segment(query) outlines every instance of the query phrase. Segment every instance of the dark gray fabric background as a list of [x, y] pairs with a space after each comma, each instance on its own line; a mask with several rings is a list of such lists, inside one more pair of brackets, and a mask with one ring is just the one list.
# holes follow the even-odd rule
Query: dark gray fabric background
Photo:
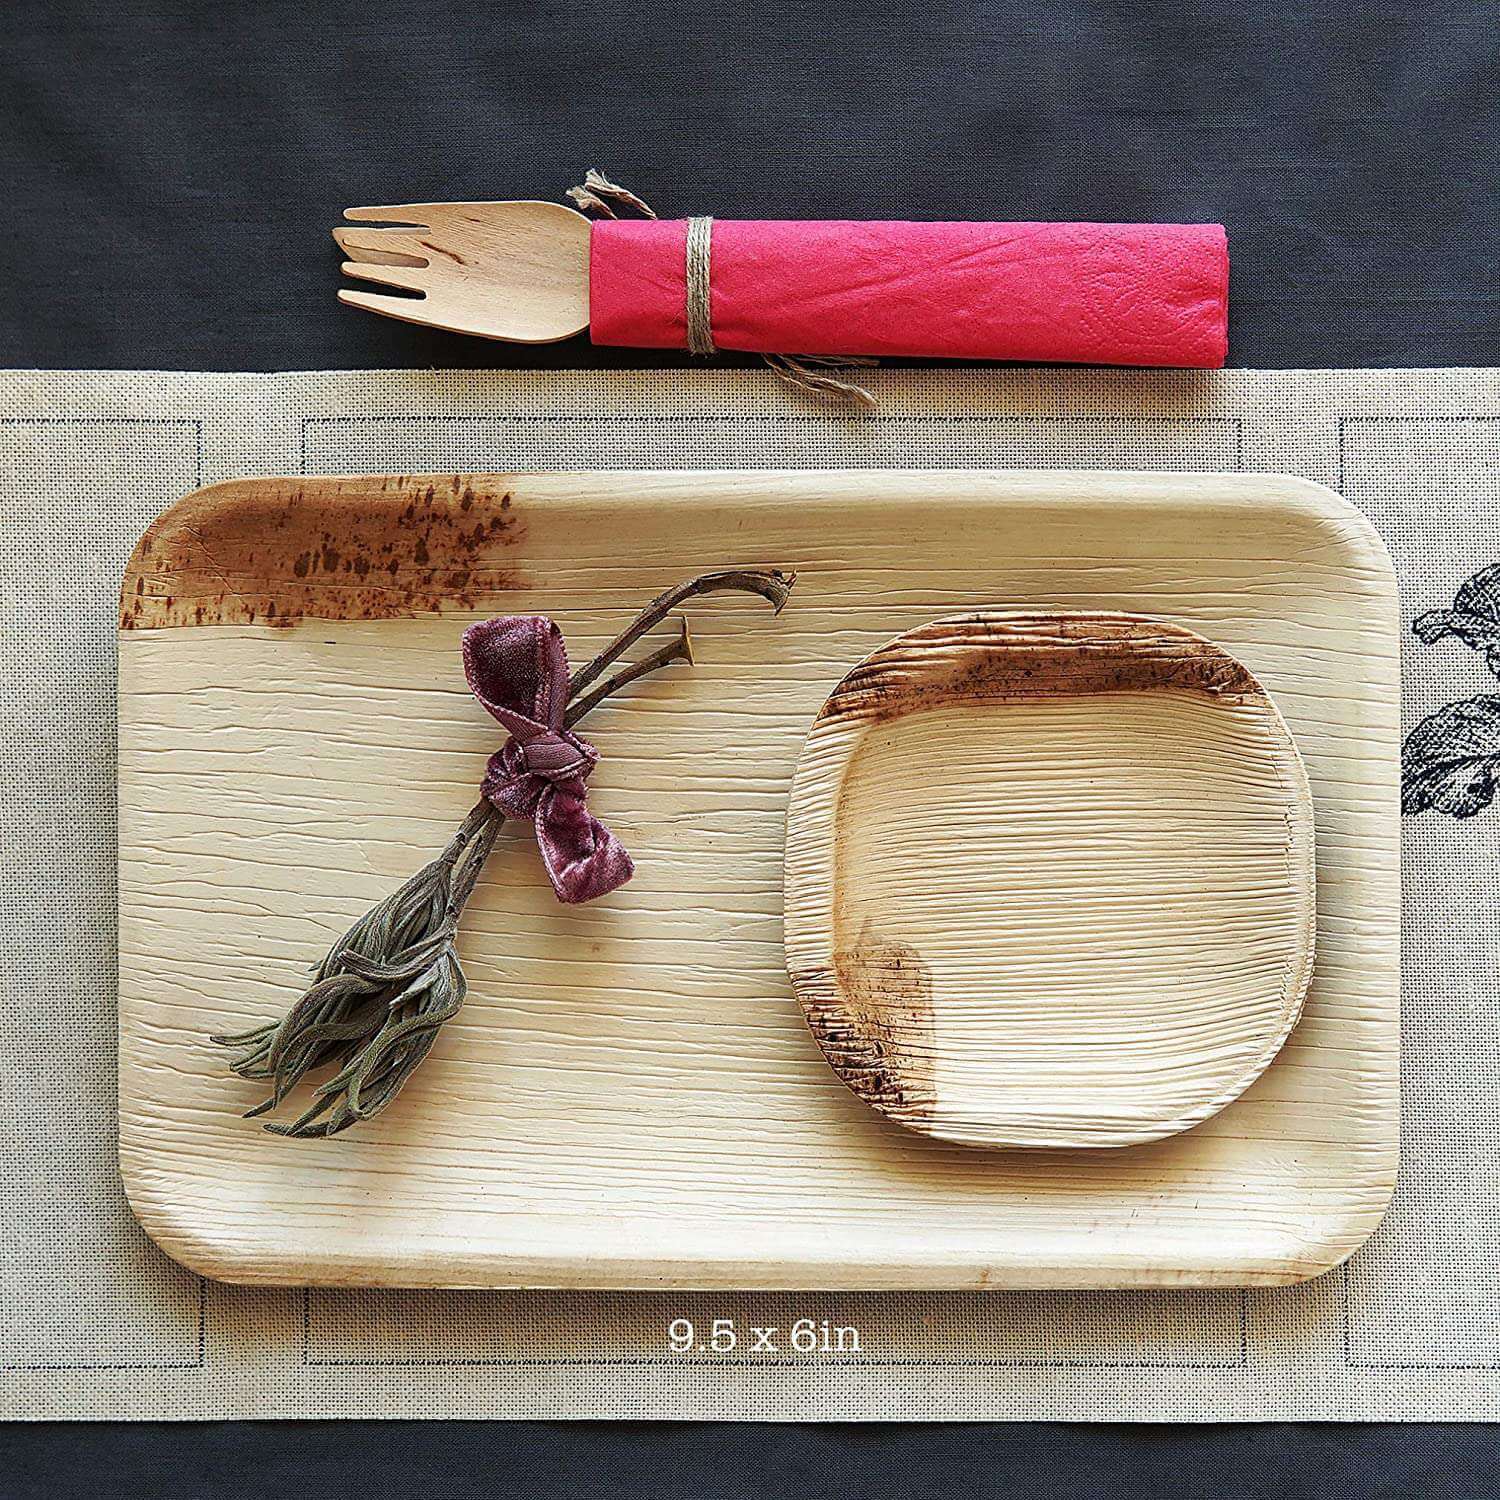
[[[556, 196], [590, 164], [603, 166], [669, 212], [708, 211], [722, 216], [995, 217], [1222, 220], [1233, 252], [1230, 363], [1262, 367], [1500, 364], [1500, 197], [1500, 11], [1494, 3], [1178, 3], [865, 0], [538, 4], [383, 0], [232, 5], [11, 0], [0, 9], [0, 366], [222, 369], [503, 364], [658, 364], [660, 360], [577, 343], [527, 351], [424, 332], [339, 307], [330, 227], [345, 204], [432, 198]], [[1060, 1427], [872, 1429], [376, 1424], [9, 1427], [0, 1432], [0, 1496], [493, 1495], [976, 1495], [1495, 1495], [1500, 1443], [1487, 1427], [1149, 1429]]]
[[0, 10], [0, 178], [8, 198], [0, 240], [0, 365], [233, 369], [660, 361], [571, 343], [529, 350], [421, 331], [336, 304], [337, 256], [327, 232], [347, 204], [475, 197], [557, 197], [590, 163], [606, 168], [667, 212], [749, 216], [1075, 218], [1224, 221], [1233, 254], [1230, 363], [1251, 367], [1488, 364], [1500, 343], [1500, 223], [1493, 175], [1500, 152], [1500, 11], [1492, 0], [1355, 0], [1349, 4], [1183, 0], [925, 0], [597, 0], [593, 3], [439, 0], [235, 4], [9, 0]]

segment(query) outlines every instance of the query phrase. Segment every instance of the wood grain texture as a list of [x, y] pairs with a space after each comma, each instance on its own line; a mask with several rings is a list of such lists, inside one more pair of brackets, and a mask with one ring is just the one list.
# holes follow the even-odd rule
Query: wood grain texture
[[880, 648], [843, 678], [815, 719], [794, 780], [788, 817], [785, 926], [788, 969], [814, 1038], [849, 1089], [890, 1119], [937, 1138], [995, 1147], [1114, 1147], [1141, 1144], [1196, 1125], [1237, 1097], [1267, 1066], [1295, 1025], [1312, 971], [1315, 931], [1313, 814], [1307, 778], [1286, 725], [1255, 677], [1213, 643], [1179, 625], [1123, 614], [984, 612], [927, 623]]
[[[1384, 1212], [1396, 1168], [1398, 1013], [1398, 662], [1394, 578], [1370, 525], [1329, 490], [1266, 476], [871, 471], [544, 475], [233, 482], [190, 499], [199, 520], [291, 503], [278, 552], [183, 554], [200, 590], [232, 601], [222, 624], [176, 615], [120, 633], [120, 1162], [132, 1205], [157, 1243], [203, 1273], [237, 1281], [447, 1285], [834, 1287], [1078, 1286], [1270, 1283], [1311, 1276], [1353, 1251]], [[808, 1033], [782, 963], [782, 863], [787, 796], [806, 729], [843, 674], [896, 633], [954, 613], [995, 607], [1134, 611], [1197, 628], [1245, 662], [1281, 706], [1311, 779], [1318, 833], [1318, 959], [1301, 1022], [1271, 1066], [1232, 1104], [1191, 1131], [1122, 1151], [992, 1152], [922, 1137], [882, 1119], [837, 1083]], [[464, 689], [456, 647], [464, 624], [487, 613], [545, 609], [581, 658], [613, 634], [647, 596], [684, 575], [738, 563], [796, 568], [799, 588], [779, 618], [753, 600], [710, 600], [694, 612], [697, 666], [640, 685], [589, 720], [602, 756], [590, 802], [639, 859], [636, 880], [601, 903], [559, 907], [524, 836], [502, 843], [470, 908], [461, 945], [472, 993], [396, 1106], [361, 1130], [328, 1142], [275, 1140], [238, 1115], [258, 1091], [229, 1077], [206, 1036], [280, 1013], [334, 934], [437, 850], [472, 799], [495, 729]], [[429, 483], [436, 493], [470, 490], [482, 522], [510, 503], [511, 530], [477, 545], [467, 566], [495, 591], [424, 591], [358, 619], [341, 572], [289, 629], [239, 619], [233, 599], [275, 594], [320, 533], [380, 534]]]

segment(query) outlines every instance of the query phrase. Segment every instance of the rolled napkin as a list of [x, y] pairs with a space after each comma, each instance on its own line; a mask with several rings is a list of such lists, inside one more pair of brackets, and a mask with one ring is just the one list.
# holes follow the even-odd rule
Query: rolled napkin
[[818, 355], [872, 355], [1215, 368], [1226, 358], [1228, 256], [1225, 229], [1219, 225], [1149, 225], [879, 221], [611, 220], [593, 223], [590, 254], [590, 335], [600, 345]]

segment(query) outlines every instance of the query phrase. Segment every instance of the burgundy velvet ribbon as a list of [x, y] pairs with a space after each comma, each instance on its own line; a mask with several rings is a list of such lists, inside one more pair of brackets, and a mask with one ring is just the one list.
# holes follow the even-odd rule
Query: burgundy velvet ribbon
[[592, 745], [563, 726], [570, 676], [562, 632], [545, 616], [515, 616], [487, 620], [468, 627], [461, 641], [467, 684], [483, 707], [509, 732], [510, 738], [489, 760], [481, 786], [482, 795], [508, 817], [531, 821], [549, 878], [559, 899], [566, 903], [586, 902], [620, 887], [634, 874], [633, 861], [618, 839], [586, 809], [586, 781], [599, 757]]

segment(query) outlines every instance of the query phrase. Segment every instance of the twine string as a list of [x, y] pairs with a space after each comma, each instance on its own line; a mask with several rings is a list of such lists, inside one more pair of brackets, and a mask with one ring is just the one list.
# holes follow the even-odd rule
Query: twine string
[[626, 189], [612, 182], [596, 169], [591, 168], [586, 171], [584, 182], [567, 190], [567, 196], [584, 212], [600, 213], [615, 220], [622, 216], [616, 210], [616, 205], [629, 209], [648, 219], [654, 219], [658, 217], [648, 204]]
[[[803, 395], [819, 400], [871, 409], [877, 407], [876, 397], [867, 388], [832, 374], [831, 370], [849, 366], [872, 367], [879, 362], [870, 357], [763, 354], [761, 358], [778, 381]], [[687, 219], [685, 282], [687, 345], [692, 354], [706, 357], [717, 352], [711, 328], [711, 273], [712, 217], [696, 216]], [[659, 217], [645, 201], [591, 167], [581, 184], [568, 189], [566, 194], [582, 211], [619, 219], [622, 208], [653, 220]]]
[[711, 255], [712, 219], [708, 217], [690, 217], [687, 222], [686, 249], [686, 315], [688, 348], [694, 355], [709, 356], [716, 352], [711, 326]]

